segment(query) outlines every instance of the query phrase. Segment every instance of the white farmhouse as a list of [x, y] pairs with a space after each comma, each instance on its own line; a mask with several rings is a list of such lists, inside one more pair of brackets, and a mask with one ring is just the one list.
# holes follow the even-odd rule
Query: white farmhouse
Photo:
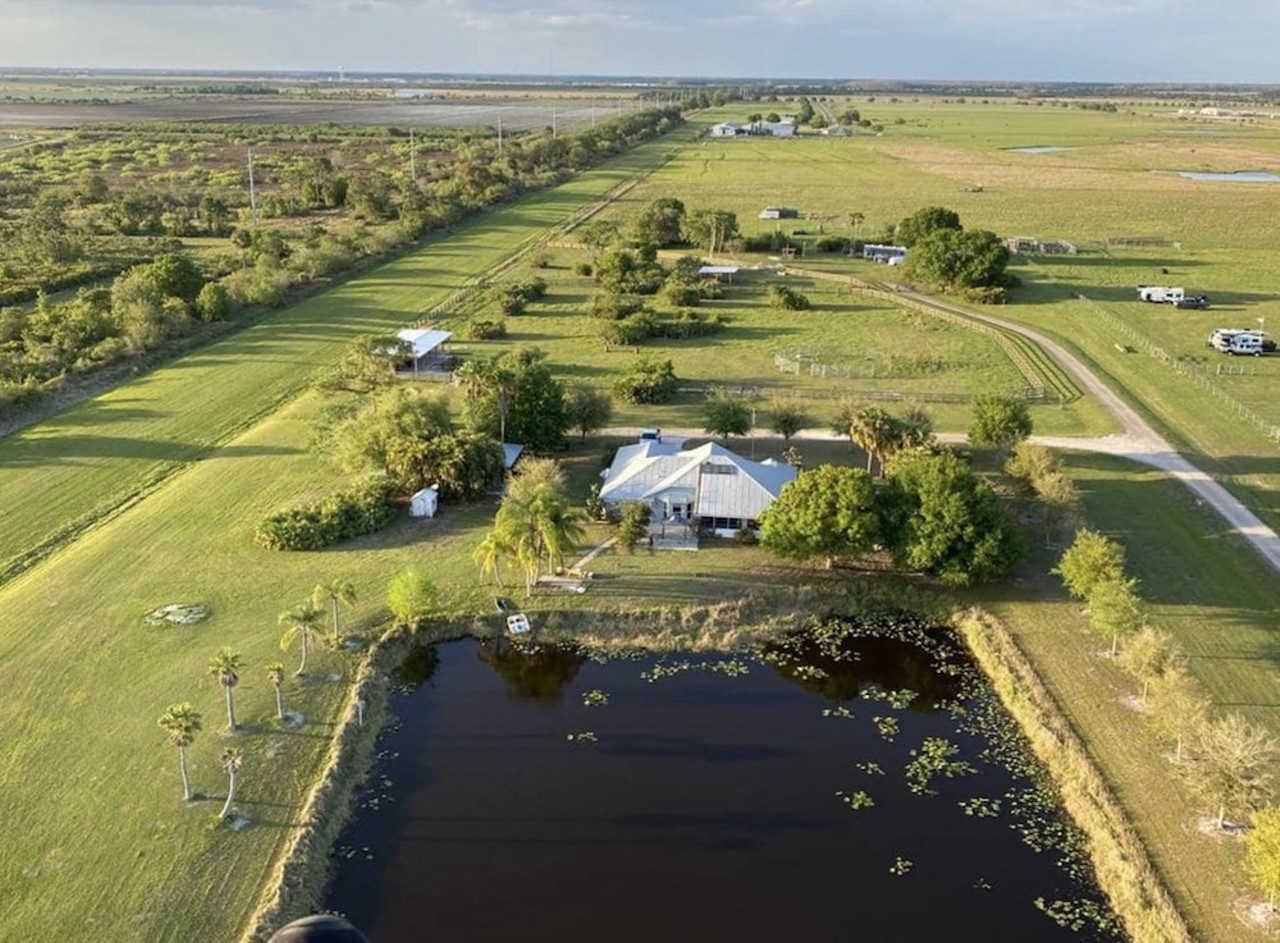
[[683, 523], [730, 538], [743, 528], [757, 530], [759, 517], [777, 498], [783, 486], [796, 478], [796, 468], [770, 460], [757, 462], [742, 457], [713, 442], [685, 452], [678, 443], [649, 438], [619, 449], [610, 467], [602, 473], [604, 480], [600, 497], [611, 507], [629, 501], [649, 502], [654, 523]]

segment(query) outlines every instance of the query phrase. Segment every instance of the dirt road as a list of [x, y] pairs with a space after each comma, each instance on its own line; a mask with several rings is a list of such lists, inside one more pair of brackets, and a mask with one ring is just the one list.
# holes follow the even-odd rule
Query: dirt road
[[[958, 313], [1022, 335], [1042, 347], [1110, 412], [1123, 431], [1118, 434], [1095, 438], [1033, 436], [1032, 441], [1052, 447], [1117, 455], [1160, 469], [1181, 482], [1222, 517], [1231, 530], [1249, 542], [1274, 570], [1280, 573], [1280, 537], [1232, 494], [1182, 456], [1148, 423], [1077, 358], [1055, 341], [1037, 331], [997, 317], [958, 307], [895, 285], [898, 293], [914, 302]], [[829, 440], [837, 438], [829, 429], [806, 429], [797, 434], [796, 439]], [[706, 436], [704, 431], [694, 429], [664, 430], [664, 435], [674, 437]], [[638, 434], [639, 430], [609, 429], [608, 434]], [[963, 441], [963, 436], [942, 436], [944, 440]]]

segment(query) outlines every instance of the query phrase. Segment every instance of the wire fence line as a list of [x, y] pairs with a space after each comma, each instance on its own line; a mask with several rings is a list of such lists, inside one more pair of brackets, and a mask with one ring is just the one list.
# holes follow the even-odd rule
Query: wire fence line
[[1028, 358], [1021, 346], [1005, 332], [990, 324], [952, 311], [943, 307], [931, 305], [886, 290], [858, 284], [848, 276], [814, 270], [790, 268], [794, 274], [826, 281], [837, 281], [852, 294], [888, 302], [926, 316], [948, 322], [988, 337], [998, 345], [1026, 381], [1028, 389], [1039, 389], [1041, 398], [1045, 396], [1046, 377], [1043, 371]]
[[1132, 349], [1140, 351], [1212, 395], [1238, 417], [1246, 421], [1274, 443], [1280, 443], [1280, 425], [1262, 416], [1230, 394], [1215, 378], [1219, 371], [1210, 371], [1207, 367], [1178, 355], [1170, 354], [1131, 325], [1085, 295], [1078, 292], [1077, 298], [1084, 303], [1109, 326], [1130, 341]]

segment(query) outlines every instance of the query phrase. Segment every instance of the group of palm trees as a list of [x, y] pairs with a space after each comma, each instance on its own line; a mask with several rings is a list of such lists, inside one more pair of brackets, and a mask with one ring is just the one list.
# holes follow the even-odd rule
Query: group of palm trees
[[[301, 644], [301, 661], [294, 676], [302, 676], [305, 672], [309, 648], [322, 640], [321, 627], [327, 606], [331, 608], [333, 626], [328, 640], [335, 649], [342, 643], [338, 607], [353, 605], [357, 598], [355, 588], [346, 580], [336, 579], [326, 583], [318, 584], [305, 602], [280, 614], [279, 622], [286, 627], [279, 643], [283, 651], [289, 649], [296, 639]], [[195, 797], [190, 784], [186, 749], [192, 745], [203, 724], [201, 713], [189, 701], [169, 705], [159, 719], [159, 725], [167, 734], [170, 745], [178, 748], [184, 800], [190, 802]], [[208, 663], [208, 671], [222, 688], [224, 693], [228, 733], [234, 734], [238, 728], [235, 712], [234, 690], [238, 686], [244, 666], [242, 654], [224, 646]], [[218, 818], [224, 821], [231, 816], [239, 772], [243, 762], [243, 750], [228, 746], [219, 756], [219, 764], [229, 777], [228, 795]], [[283, 694], [285, 667], [278, 662], [267, 666], [266, 675], [275, 692], [277, 719], [286, 722]]]
[[501, 585], [501, 564], [505, 561], [513, 562], [525, 576], [526, 595], [530, 595], [544, 572], [563, 568], [566, 553], [575, 547], [585, 536], [586, 513], [571, 504], [564, 492], [565, 484], [563, 472], [552, 459], [533, 459], [524, 463], [519, 473], [510, 480], [494, 521], [494, 526], [473, 552], [473, 558], [485, 574], [492, 574], [495, 582]]

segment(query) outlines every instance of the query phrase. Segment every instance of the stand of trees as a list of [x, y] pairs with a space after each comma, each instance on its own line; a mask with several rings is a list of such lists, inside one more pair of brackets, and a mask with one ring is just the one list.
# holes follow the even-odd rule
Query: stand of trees
[[801, 472], [761, 518], [762, 547], [792, 559], [824, 558], [829, 564], [838, 557], [856, 558], [882, 547], [890, 551], [897, 567], [932, 574], [948, 584], [962, 586], [992, 580], [1005, 574], [1018, 559], [1021, 549], [1016, 529], [1004, 514], [993, 491], [951, 451], [914, 448], [898, 454], [891, 463], [887, 483], [878, 489], [867, 471], [827, 466]]
[[[493, 140], [440, 131], [440, 140], [421, 144], [433, 153], [416, 180], [407, 173], [407, 134], [390, 129], [326, 129], [325, 135], [361, 143], [345, 166], [312, 151], [317, 130], [254, 127], [148, 126], [146, 142], [131, 141], [130, 155], [155, 152], [158, 167], [189, 147], [233, 147], [237, 162], [245, 157], [235, 137], [272, 141], [255, 163], [259, 215], [292, 218], [320, 211], [342, 211], [366, 224], [341, 236], [315, 226], [305, 229], [257, 229], [248, 217], [246, 176], [200, 190], [171, 192], [160, 186], [123, 190], [100, 174], [90, 174], [67, 190], [3, 185], [15, 172], [11, 158], [0, 159], [0, 305], [35, 299], [40, 289], [59, 290], [116, 278], [110, 288], [85, 288], [72, 300], [57, 305], [40, 298], [34, 311], [0, 308], [0, 415], [59, 385], [65, 377], [159, 348], [206, 322], [232, 317], [239, 306], [283, 306], [294, 286], [350, 268], [361, 257], [378, 254], [454, 224], [476, 211], [531, 189], [551, 185], [677, 125], [682, 120], [677, 106], [628, 114], [573, 135], [536, 134], [508, 139], [500, 155]], [[78, 131], [67, 140], [28, 148], [24, 161], [62, 174], [61, 157], [135, 132], [129, 129], [99, 128]], [[229, 236], [226, 251], [203, 257], [198, 268], [182, 250], [181, 236]], [[404, 157], [405, 169], [388, 171], [384, 161], [362, 161], [374, 152]]]

